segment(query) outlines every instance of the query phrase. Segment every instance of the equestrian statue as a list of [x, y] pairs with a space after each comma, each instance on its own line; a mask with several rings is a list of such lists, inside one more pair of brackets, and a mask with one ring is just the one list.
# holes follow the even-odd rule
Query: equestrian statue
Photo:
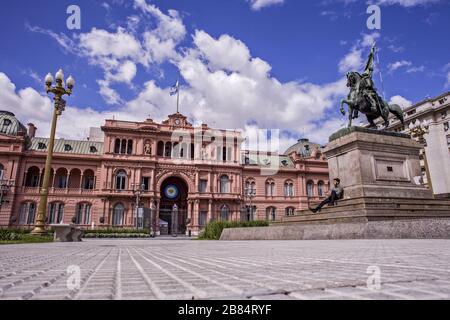
[[352, 120], [359, 118], [359, 112], [365, 114], [369, 123], [369, 128], [377, 128], [375, 122], [373, 121], [380, 117], [384, 120], [384, 130], [389, 126], [389, 117], [390, 112], [404, 124], [404, 119], [403, 112], [400, 106], [396, 104], [390, 105], [379, 96], [375, 87], [372, 77], [374, 69], [375, 48], [375, 43], [372, 47], [364, 72], [361, 74], [357, 72], [349, 72], [347, 75], [347, 87], [351, 88], [347, 99], [342, 100], [340, 112], [344, 115], [346, 115], [344, 104], [347, 104], [349, 108], [349, 122], [348, 127], [352, 127]]

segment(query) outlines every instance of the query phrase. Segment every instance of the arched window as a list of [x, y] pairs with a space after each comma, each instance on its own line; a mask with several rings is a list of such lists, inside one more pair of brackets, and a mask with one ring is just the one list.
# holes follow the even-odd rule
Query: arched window
[[276, 219], [276, 208], [274, 207], [270, 207], [266, 209], [266, 220], [269, 221], [275, 221]]
[[220, 211], [221, 215], [221, 220], [224, 221], [228, 221], [229, 219], [230, 211], [228, 206], [226, 205], [222, 206], [222, 207]]
[[228, 176], [226, 175], [222, 175], [220, 179], [220, 191], [223, 195], [224, 194], [230, 193], [230, 181]]
[[1, 163], [0, 165], [0, 181], [3, 180], [4, 172], [4, 167]]
[[51, 224], [58, 224], [62, 223], [64, 214], [64, 203], [58, 202], [52, 202], [54, 203], [50, 203], [49, 208], [48, 223]]
[[116, 190], [126, 190], [127, 176], [126, 172], [123, 170], [121, 170], [117, 172], [115, 181], [116, 183]]
[[39, 168], [35, 167], [32, 167], [27, 170], [26, 178], [25, 183], [26, 188], [27, 187], [33, 187], [35, 188], [39, 186], [40, 176], [40, 172]]
[[294, 216], [295, 214], [295, 208], [293, 207], [289, 207], [285, 209], [285, 215], [288, 216]]
[[266, 181], [266, 195], [267, 197], [271, 197], [275, 196], [275, 182], [273, 180], [270, 180]]
[[115, 205], [113, 209], [112, 221], [112, 225], [117, 226], [122, 226], [124, 221], [124, 215], [125, 209], [123, 204], [121, 203], [119, 203]]
[[319, 197], [323, 197], [325, 193], [325, 186], [323, 181], [319, 181], [318, 184], [318, 195]]
[[286, 181], [285, 184], [284, 189], [285, 197], [294, 197], [294, 185], [292, 181]]
[[121, 148], [121, 140], [117, 138], [115, 141], [114, 153], [116, 154], [120, 154]]
[[164, 155], [164, 143], [163, 141], [159, 141], [157, 147], [157, 154], [159, 157], [163, 157]]
[[313, 197], [314, 195], [313, 191], [314, 185], [315, 184], [311, 181], [308, 181], [307, 184], [307, 196], [309, 197]]
[[76, 224], [80, 224], [89, 225], [91, 222], [91, 208], [92, 208], [91, 204], [87, 203], [80, 203], [77, 205], [76, 212]]
[[132, 155], [133, 151], [133, 140], [129, 139], [131, 140], [128, 140], [127, 147], [127, 153], [128, 155]]
[[256, 182], [254, 180], [250, 179], [246, 181], [245, 191], [247, 196], [256, 196]]
[[22, 225], [27, 225], [34, 224], [35, 220], [36, 208], [36, 203], [32, 202], [25, 202], [20, 205], [19, 219], [19, 224]]

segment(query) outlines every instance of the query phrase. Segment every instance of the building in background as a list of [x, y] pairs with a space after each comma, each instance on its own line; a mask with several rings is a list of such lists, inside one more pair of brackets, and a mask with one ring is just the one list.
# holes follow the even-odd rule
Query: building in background
[[[429, 133], [425, 135], [426, 144], [425, 148], [422, 152], [421, 159], [422, 171], [425, 184], [430, 185], [430, 180], [435, 196], [447, 198], [450, 197], [450, 99], [450, 91], [437, 97], [427, 99], [404, 109], [405, 119], [405, 124], [403, 125], [391, 115], [389, 129], [398, 132], [410, 133], [409, 127], [410, 123], [415, 123], [418, 121], [429, 124]], [[430, 177], [427, 176], [427, 171], [426, 166], [427, 162]], [[376, 123], [381, 126], [381, 121]], [[422, 156], [424, 151], [426, 156]]]
[[[74, 222], [86, 228], [113, 227], [133, 228], [136, 224], [135, 216], [137, 199], [139, 207], [156, 209], [158, 220], [157, 227], [160, 234], [176, 232], [197, 234], [210, 220], [275, 220], [284, 215], [291, 215], [322, 199], [329, 188], [328, 168], [320, 146], [303, 139], [282, 155], [241, 150], [243, 139], [238, 131], [214, 130], [205, 125], [195, 129], [181, 113], [175, 113], [160, 124], [148, 119], [142, 122], [107, 120], [101, 129], [91, 129], [89, 138], [84, 141], [58, 139], [55, 143], [48, 204], [47, 224]], [[31, 228], [34, 224], [43, 180], [48, 138], [36, 137], [37, 128], [31, 123], [27, 128], [10, 112], [0, 110], [0, 173], [2, 184], [10, 186], [2, 195], [3, 202], [0, 208], [0, 226], [22, 226]], [[175, 217], [172, 213], [175, 203], [179, 210]], [[174, 139], [176, 131], [181, 134]]]

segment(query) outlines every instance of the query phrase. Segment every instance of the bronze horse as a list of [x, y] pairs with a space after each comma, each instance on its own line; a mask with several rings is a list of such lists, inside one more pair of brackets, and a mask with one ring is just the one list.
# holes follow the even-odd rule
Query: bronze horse
[[369, 128], [376, 128], [376, 124], [374, 122], [377, 118], [382, 117], [384, 121], [385, 130], [389, 125], [389, 114], [392, 113], [404, 124], [403, 112], [400, 106], [396, 104], [390, 105], [380, 97], [377, 98], [382, 104], [382, 106], [375, 106], [370, 103], [361, 90], [359, 90], [360, 84], [362, 80], [362, 76], [357, 72], [351, 72], [347, 74], [347, 87], [351, 88], [347, 99], [342, 100], [341, 105], [341, 113], [345, 116], [344, 104], [347, 104], [349, 108], [349, 122], [348, 127], [352, 127], [352, 120], [358, 118], [358, 112], [365, 114], [370, 125]]

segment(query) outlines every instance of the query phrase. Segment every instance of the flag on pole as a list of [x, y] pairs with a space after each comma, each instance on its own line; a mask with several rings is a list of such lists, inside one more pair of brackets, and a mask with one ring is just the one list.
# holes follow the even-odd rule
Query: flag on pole
[[179, 81], [177, 81], [175, 85], [171, 87], [171, 90], [170, 95], [173, 96], [178, 94], [179, 92]]

